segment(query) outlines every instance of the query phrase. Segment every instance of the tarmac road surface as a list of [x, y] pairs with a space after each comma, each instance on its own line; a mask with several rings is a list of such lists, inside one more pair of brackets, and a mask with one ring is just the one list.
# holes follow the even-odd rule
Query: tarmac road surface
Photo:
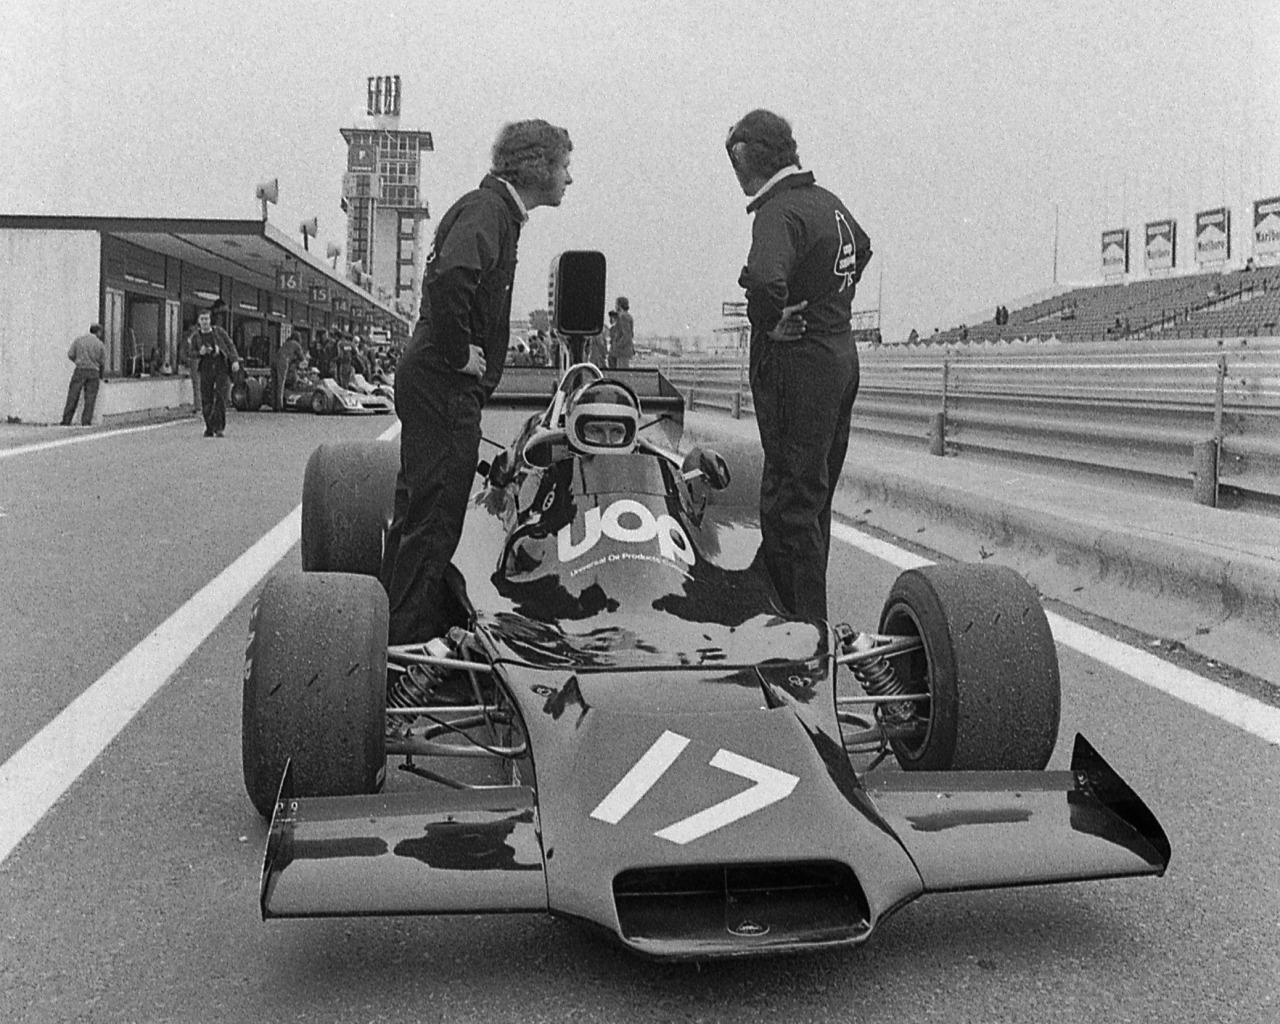
[[[256, 896], [265, 827], [247, 801], [239, 773], [240, 673], [256, 574], [281, 550], [280, 571], [298, 572], [298, 550], [283, 540], [255, 549], [298, 505], [305, 458], [323, 439], [376, 437], [393, 424], [386, 417], [346, 420], [262, 413], [233, 415], [225, 439], [204, 440], [196, 419], [6, 457], [0, 446], [0, 697], [0, 787], [23, 749], [132, 651], [130, 685], [167, 668], [147, 637], [186, 607], [177, 632], [161, 634], [176, 667], [116, 734], [100, 736], [108, 711], [83, 719], [43, 761], [49, 786], [70, 785], [0, 861], [0, 1020], [25, 1022], [276, 1021], [718, 1021], [1173, 1022], [1261, 1024], [1280, 1017], [1280, 748], [1065, 646], [1060, 649], [1065, 699], [1055, 767], [1065, 767], [1073, 734], [1083, 732], [1146, 801], [1169, 833], [1174, 855], [1166, 878], [925, 897], [886, 921], [866, 946], [838, 953], [735, 963], [661, 965], [640, 960], [577, 926], [542, 916], [259, 921]], [[832, 618], [872, 627], [897, 567], [841, 540], [832, 545]], [[33, 791], [9, 788], [0, 815], [30, 811]], [[486, 415], [485, 434], [500, 438], [510, 413]], [[77, 749], [101, 741], [105, 749], [78, 771]], [[216, 579], [229, 613], [204, 600]]]

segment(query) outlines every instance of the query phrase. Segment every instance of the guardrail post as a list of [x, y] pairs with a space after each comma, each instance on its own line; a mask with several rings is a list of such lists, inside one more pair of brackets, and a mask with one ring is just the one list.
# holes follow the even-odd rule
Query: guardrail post
[[741, 416], [742, 394], [741, 390], [736, 390], [732, 397], [732, 417], [740, 420]]
[[1198, 503], [1217, 508], [1220, 458], [1224, 434], [1223, 417], [1225, 378], [1227, 369], [1226, 356], [1221, 355], [1218, 362], [1215, 392], [1214, 419], [1214, 435], [1212, 439], [1195, 443], [1193, 447], [1193, 498]]
[[1218, 478], [1217, 471], [1219, 446], [1215, 439], [1193, 443], [1193, 498], [1197, 503], [1213, 507], [1217, 507], [1217, 492]]
[[942, 368], [941, 410], [933, 416], [931, 424], [929, 449], [931, 454], [937, 456], [945, 456], [946, 430], [946, 413], [949, 371], [949, 356], [944, 358]]

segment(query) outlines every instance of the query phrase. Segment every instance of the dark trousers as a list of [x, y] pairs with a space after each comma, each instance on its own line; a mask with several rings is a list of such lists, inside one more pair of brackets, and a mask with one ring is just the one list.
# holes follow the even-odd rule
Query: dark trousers
[[483, 391], [477, 379], [419, 363], [400, 366], [396, 381], [396, 410], [401, 422], [401, 454], [392, 523], [386, 540], [382, 578], [390, 599], [389, 643], [396, 644], [421, 642], [446, 634], [449, 627], [449, 580], [458, 580], [457, 570], [450, 564], [459, 542], [478, 462]]
[[857, 351], [851, 336], [835, 338], [807, 338], [790, 344], [767, 341], [752, 380], [752, 392], [764, 456], [760, 502], [763, 560], [783, 605], [791, 614], [804, 619], [827, 619], [826, 575], [829, 552], [832, 501], [847, 451], [852, 408], [859, 382]]
[[225, 430], [226, 420], [226, 408], [229, 400], [230, 378], [225, 359], [206, 357], [200, 360], [199, 371], [202, 409], [207, 432], [217, 433]]
[[100, 381], [99, 371], [96, 367], [91, 369], [75, 368], [71, 379], [61, 421], [62, 426], [71, 425], [82, 391], [84, 395], [84, 404], [81, 421], [83, 425], [91, 425]]

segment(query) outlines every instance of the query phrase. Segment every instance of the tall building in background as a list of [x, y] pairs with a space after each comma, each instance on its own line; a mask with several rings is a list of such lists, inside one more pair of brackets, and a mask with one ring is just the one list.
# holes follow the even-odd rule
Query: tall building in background
[[422, 267], [422, 221], [429, 217], [428, 206], [420, 191], [420, 153], [434, 150], [431, 132], [400, 129], [401, 81], [397, 75], [367, 78], [367, 125], [340, 129], [348, 148], [347, 170], [344, 176], [341, 207], [348, 216], [346, 259], [350, 276], [407, 316], [417, 315]]

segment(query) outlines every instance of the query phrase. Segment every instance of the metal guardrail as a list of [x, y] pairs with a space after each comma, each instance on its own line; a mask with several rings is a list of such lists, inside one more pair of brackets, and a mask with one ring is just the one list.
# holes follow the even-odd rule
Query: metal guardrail
[[[860, 349], [862, 381], [853, 416], [854, 429], [928, 444], [935, 454], [980, 450], [1033, 459], [1046, 459], [1193, 484], [1196, 500], [1216, 505], [1219, 485], [1270, 501], [1280, 499], [1280, 338], [1238, 338], [953, 346], [884, 346]], [[717, 409], [738, 416], [753, 409], [741, 359], [684, 359], [667, 360], [662, 367], [692, 407]]]

